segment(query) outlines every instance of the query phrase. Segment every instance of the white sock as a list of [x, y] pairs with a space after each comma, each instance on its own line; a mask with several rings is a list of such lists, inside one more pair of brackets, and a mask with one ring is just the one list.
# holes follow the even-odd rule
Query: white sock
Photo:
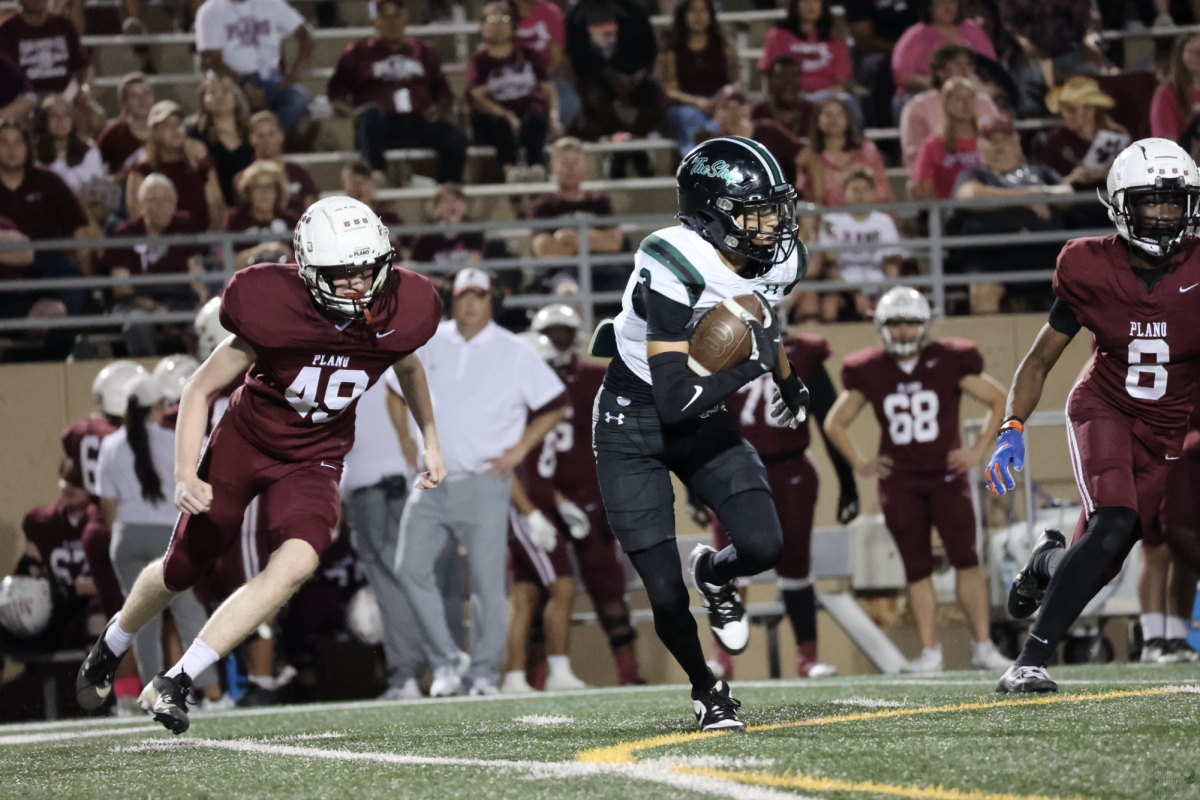
[[547, 658], [550, 674], [559, 674], [563, 672], [571, 673], [569, 656], [565, 655], [549, 655]]
[[109, 626], [105, 634], [105, 643], [115, 656], [121, 657], [128, 649], [135, 634], [126, 632], [121, 626], [119, 616], [113, 624]]
[[1165, 634], [1165, 615], [1160, 613], [1145, 613], [1140, 615], [1140, 622], [1142, 629], [1143, 640], [1146, 641], [1157, 638], [1164, 638]]
[[990, 639], [982, 642], [972, 642], [972, 651], [975, 656], [985, 652], [990, 652], [990, 649], [994, 646]]
[[274, 676], [247, 675], [247, 680], [265, 690], [272, 691], [276, 690], [276, 680]]
[[1189, 633], [1190, 625], [1190, 620], [1181, 617], [1173, 616], [1167, 616], [1165, 624], [1165, 638], [1170, 639], [1185, 639]]
[[196, 638], [177, 664], [166, 672], [167, 677], [174, 678], [182, 672], [193, 678], [205, 669], [214, 664], [220, 659], [220, 655], [213, 649], [199, 638]]

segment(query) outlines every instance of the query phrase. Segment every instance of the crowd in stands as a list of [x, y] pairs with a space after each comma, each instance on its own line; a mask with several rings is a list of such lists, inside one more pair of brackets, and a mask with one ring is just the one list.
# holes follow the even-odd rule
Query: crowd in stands
[[[386, 152], [397, 147], [432, 149], [437, 192], [421, 222], [456, 223], [471, 219], [467, 179], [530, 185], [556, 181], [558, 190], [527, 202], [514, 190], [510, 207], [517, 217], [609, 216], [613, 198], [580, 189], [596, 161], [586, 143], [670, 137], [675, 160], [704, 138], [737, 134], [761, 141], [776, 157], [801, 198], [825, 214], [808, 243], [872, 242], [882, 228], [877, 214], [825, 211], [854, 202], [1038, 197], [1027, 206], [959, 211], [943, 219], [949, 233], [998, 233], [1104, 227], [1103, 206], [1054, 204], [1054, 194], [1101, 189], [1109, 163], [1130, 140], [1153, 134], [1193, 147], [1200, 137], [1200, 33], [1160, 39], [1156, 56], [1132, 63], [1120, 41], [1104, 45], [1099, 29], [1190, 22], [1189, 9], [1158, 2], [1137, 20], [1101, 1], [1098, 17], [1087, 0], [923, 0], [911, 4], [872, 0], [779, 0], [780, 19], [750, 28], [762, 54], [754, 63], [741, 54], [715, 0], [685, 0], [656, 7], [647, 0], [495, 0], [469, 9], [479, 24], [478, 44], [461, 65], [444, 65], [438, 42], [409, 35], [413, 13], [403, 0], [372, 2], [374, 35], [349, 43], [335, 62], [317, 63], [313, 23], [285, 0], [207, 0], [187, 10], [181, 24], [195, 32], [200, 68], [194, 114], [155, 93], [153, 82], [140, 72], [121, 77], [112, 108], [97, 103], [94, 53], [81, 44], [82, 13], [53, 14], [46, 0], [22, 0], [0, 23], [0, 239], [14, 248], [0, 253], [0, 279], [184, 273], [197, 275], [195, 283], [0, 293], [0, 318], [189, 310], [219, 288], [201, 273], [222, 270], [222, 246], [133, 244], [130, 249], [19, 250], [23, 242], [225, 232], [246, 234], [233, 246], [236, 267], [289, 257], [290, 229], [323, 188], [366, 198], [396, 227], [404, 220], [375, 195], [397, 179]], [[579, 253], [575, 226], [566, 221], [560, 229], [537, 231], [515, 251], [478, 233], [413, 237], [395, 232], [398, 256], [419, 264], [482, 258], [492, 254], [563, 258]], [[315, 109], [324, 101], [335, 117], [351, 120], [360, 161], [343, 165], [341, 185], [319, 187], [310, 171], [284, 154], [312, 151], [324, 116]], [[1051, 268], [1053, 246], [1029, 250], [949, 250], [947, 269], [967, 273]], [[874, 283], [852, 291], [795, 303], [794, 319], [859, 319], [869, 314]], [[984, 284], [959, 310], [980, 313], [1038, 308], [1047, 300], [1029, 287]], [[621, 147], [601, 161], [611, 178], [654, 175], [657, 167], [648, 150]], [[553, 267], [512, 278], [515, 292], [577, 286], [574, 270]], [[139, 335], [122, 330], [129, 354], [162, 353], [178, 336], [146, 324]], [[858, 253], [815, 254], [809, 276], [860, 275]], [[589, 244], [594, 253], [620, 252], [636, 245], [613, 226], [593, 226]], [[496, 167], [467, 171], [469, 143], [494, 149]], [[893, 214], [896, 235], [920, 235], [925, 218]], [[144, 31], [136, 3], [125, 3], [124, 32]], [[607, 268], [593, 285], [619, 287], [627, 268]], [[318, 92], [309, 70], [332, 70]], [[657, 31], [651, 15], [668, 12], [671, 24]], [[899, 142], [878, 130], [899, 127]]]

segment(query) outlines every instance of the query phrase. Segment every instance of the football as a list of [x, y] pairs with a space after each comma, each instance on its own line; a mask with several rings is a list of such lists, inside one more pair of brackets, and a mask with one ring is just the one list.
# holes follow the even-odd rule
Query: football
[[688, 365], [695, 375], [704, 376], [719, 373], [745, 362], [752, 352], [752, 336], [750, 328], [743, 316], [749, 314], [762, 323], [764, 317], [761, 303], [754, 295], [748, 294], [726, 299], [704, 313], [696, 323], [690, 340]]

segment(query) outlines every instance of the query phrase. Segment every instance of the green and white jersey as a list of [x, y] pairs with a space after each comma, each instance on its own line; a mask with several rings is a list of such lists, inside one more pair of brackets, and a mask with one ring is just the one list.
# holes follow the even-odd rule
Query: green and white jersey
[[638, 285], [644, 283], [653, 291], [693, 309], [692, 321], [727, 298], [759, 292], [774, 306], [793, 288], [801, 274], [798, 266], [805, 247], [799, 242], [788, 260], [756, 278], [745, 278], [732, 271], [720, 258], [716, 249], [695, 232], [681, 225], [657, 231], [644, 239], [635, 256], [634, 269], [622, 298], [622, 310], [613, 322], [619, 355], [632, 372], [648, 384], [652, 383], [646, 348], [647, 323], [634, 309], [634, 294]]

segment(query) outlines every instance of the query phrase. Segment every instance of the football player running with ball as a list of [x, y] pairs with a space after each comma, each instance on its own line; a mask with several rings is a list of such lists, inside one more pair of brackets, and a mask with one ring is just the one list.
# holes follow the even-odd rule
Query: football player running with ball
[[[344, 457], [353, 444], [356, 400], [389, 369], [394, 369], [424, 439], [427, 471], [418, 480], [417, 487], [435, 488], [445, 475], [424, 369], [415, 351], [433, 335], [441, 318], [441, 301], [426, 277], [391, 266], [392, 250], [387, 229], [366, 205], [345, 197], [321, 199], [307, 210], [296, 230], [294, 242], [298, 265], [263, 264], [241, 271], [228, 283], [221, 301], [220, 324], [233, 334], [220, 344], [188, 382], [182, 396], [176, 430], [175, 503], [181, 512], [165, 556], [143, 569], [119, 614], [114, 617], [83, 663], [77, 681], [77, 700], [84, 709], [98, 708], [112, 688], [114, 672], [133, 635], [188, 588], [237, 541], [246, 507], [257, 496], [266, 506], [272, 555], [267, 567], [220, 605], [177, 664], [152, 680], [139, 697], [142, 707], [176, 735], [190, 726], [186, 707], [192, 676], [217, 661], [276, 613], [316, 568], [340, 513], [339, 481]], [[206, 442], [205, 437], [210, 396], [244, 374], [245, 380]]]
[[1197, 369], [1200, 358], [1200, 295], [1192, 294], [1200, 285], [1200, 261], [1196, 239], [1189, 235], [1200, 206], [1200, 181], [1192, 158], [1173, 142], [1153, 137], [1136, 142], [1119, 154], [1108, 174], [1108, 209], [1118, 234], [1069, 241], [1060, 254], [1052, 283], [1056, 298], [1050, 317], [1017, 371], [1007, 402], [1007, 413], [987, 475], [991, 491], [1002, 494], [1016, 487], [1009, 469], [1021, 469], [1024, 457], [1023, 424], [1036, 407], [1047, 375], [1075, 335], [1085, 326], [1095, 336], [1096, 352], [1092, 365], [1069, 395], [1066, 410], [1067, 442], [1083, 510], [1069, 550], [1060, 532], [1045, 530], [1009, 591], [1008, 610], [1016, 618], [1025, 618], [1042, 606], [1016, 663], [1000, 678], [997, 693], [1054, 692], [1057, 688], [1045, 669], [1065, 632], [1103, 585], [1117, 574], [1128, 552], [1156, 517], [1173, 463], [1180, 459], [1197, 388]]
[[[803, 276], [808, 256], [797, 235], [793, 190], [773, 157], [757, 141], [727, 136], [702, 143], [683, 160], [677, 172], [681, 224], [650, 235], [642, 243], [613, 328], [615, 348], [604, 347], [607, 331], [598, 329], [592, 354], [614, 355], [593, 409], [593, 443], [603, 500], [612, 529], [642, 579], [651, 604], [657, 634], [687, 674], [692, 686], [693, 705], [701, 730], [744, 729], [728, 685], [713, 676], [703, 654], [676, 545], [672, 472], [717, 514], [733, 543], [719, 552], [701, 544], [692, 552], [689, 571], [708, 609], [711, 628], [721, 646], [733, 655], [745, 650], [750, 629], [734, 580], [773, 568], [782, 554], [783, 539], [765, 467], [723, 404], [724, 397], [767, 372], [774, 374], [773, 415], [790, 425], [805, 420], [808, 393], [782, 350], [780, 321], [771, 308]], [[697, 378], [689, 370], [689, 339], [693, 320], [726, 299], [757, 292], [765, 322], [748, 321], [755, 345], [750, 359], [726, 371]]]

